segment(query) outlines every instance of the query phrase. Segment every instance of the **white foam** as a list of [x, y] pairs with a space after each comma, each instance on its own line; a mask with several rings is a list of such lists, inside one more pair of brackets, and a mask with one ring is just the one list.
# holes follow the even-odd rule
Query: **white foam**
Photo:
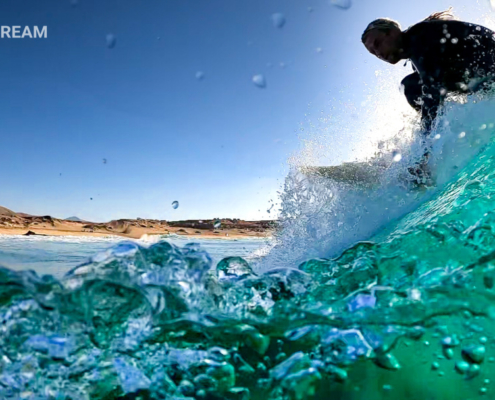
[[[277, 238], [277, 244], [264, 260], [264, 269], [279, 265], [294, 266], [309, 258], [334, 256], [358, 241], [367, 240], [380, 230], [410, 212], [436, 195], [479, 153], [490, 140], [495, 131], [495, 99], [491, 98], [480, 99], [479, 96], [471, 96], [462, 104], [455, 102], [447, 103], [430, 136], [432, 153], [429, 163], [435, 182], [435, 186], [427, 190], [410, 190], [404, 187], [402, 176], [408, 176], [407, 168], [422, 157], [424, 147], [417, 127], [401, 131], [399, 135], [386, 142], [381, 144], [381, 150], [389, 159], [391, 167], [382, 175], [380, 184], [372, 189], [354, 187], [348, 184], [341, 184], [322, 177], [302, 175], [294, 169], [286, 179], [282, 200], [281, 222], [283, 227]], [[391, 161], [398, 152], [402, 157], [396, 162]], [[378, 146], [372, 152], [379, 151]]]

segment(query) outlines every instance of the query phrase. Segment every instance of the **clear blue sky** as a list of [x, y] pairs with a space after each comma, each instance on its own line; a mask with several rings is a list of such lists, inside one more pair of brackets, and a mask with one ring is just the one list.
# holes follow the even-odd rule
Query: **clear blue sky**
[[[3, 0], [0, 5], [0, 25], [48, 25], [48, 39], [0, 39], [0, 204], [17, 211], [66, 217], [74, 215], [91, 220], [137, 217], [170, 219], [232, 217], [248, 219], [268, 218], [269, 199], [274, 200], [287, 172], [287, 157], [300, 147], [298, 132], [307, 112], [315, 112], [340, 101], [361, 102], [376, 81], [375, 70], [390, 68], [368, 54], [360, 42], [361, 31], [374, 18], [386, 16], [399, 20], [404, 28], [434, 12], [454, 5], [460, 18], [481, 23], [490, 12], [488, 1], [460, 0], [447, 1], [355, 0], [349, 10], [338, 9], [325, 0], [150, 0], [143, 2], [124, 0], [80, 0], [75, 7], [69, 1]], [[285, 14], [287, 24], [279, 29], [274, 27], [270, 17], [277, 12]], [[259, 89], [250, 81], [254, 74], [264, 74], [267, 88]], [[105, 37], [109, 32], [117, 37], [116, 47], [109, 49]], [[197, 71], [204, 71], [204, 80], [194, 78]], [[175, 199], [181, 203], [176, 211], [170, 205]]]

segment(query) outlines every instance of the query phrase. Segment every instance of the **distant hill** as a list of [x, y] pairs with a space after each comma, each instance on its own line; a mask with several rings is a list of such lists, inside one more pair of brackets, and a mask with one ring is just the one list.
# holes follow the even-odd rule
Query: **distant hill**
[[16, 216], [16, 213], [4, 207], [0, 206], [0, 215], [9, 216]]
[[75, 216], [71, 216], [73, 217], [66, 218], [64, 219], [68, 221], [79, 222], [83, 222], [83, 220]]

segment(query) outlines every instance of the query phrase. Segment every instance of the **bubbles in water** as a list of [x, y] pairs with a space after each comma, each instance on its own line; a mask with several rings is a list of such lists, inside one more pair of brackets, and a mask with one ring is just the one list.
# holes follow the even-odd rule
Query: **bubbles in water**
[[472, 345], [462, 349], [462, 355], [464, 359], [472, 363], [474, 363], [478, 364], [483, 362], [485, 355], [486, 351], [485, 346], [481, 345]]
[[464, 138], [466, 134], [466, 132], [462, 132], [458, 135], [459, 137], [460, 138]]
[[103, 158], [103, 164], [107, 164], [107, 159], [105, 158]]
[[286, 19], [284, 15], [280, 13], [274, 13], [273, 15], [272, 13], [271, 19], [274, 26], [274, 27], [278, 28], [282, 28], [285, 24], [286, 23]]
[[217, 229], [221, 227], [221, 221], [219, 220], [215, 220], [213, 225], [215, 229]]
[[402, 155], [399, 152], [395, 151], [391, 154], [393, 155], [393, 160], [394, 162], [398, 162], [402, 159]]
[[440, 134], [436, 134], [434, 137], [435, 140], [437, 140], [441, 138], [441, 135]]
[[91, 200], [93, 200], [92, 196], [90, 199]]
[[458, 361], [455, 365], [455, 370], [460, 374], [465, 374], [469, 369], [469, 363], [468, 363], [464, 361]]
[[458, 39], [457, 38], [453, 38], [452, 40], [451, 38], [451, 42], [454, 44], [457, 44], [458, 43]]
[[115, 47], [116, 43], [116, 36], [113, 34], [107, 34], [106, 37], [106, 43], [108, 48], [111, 49]]
[[262, 88], [266, 88], [266, 81], [264, 76], [260, 74], [253, 76], [252, 81], [257, 87]]
[[330, 0], [330, 4], [338, 8], [346, 10], [350, 8], [352, 4], [351, 0]]
[[203, 71], [197, 71], [195, 75], [195, 78], [200, 81], [204, 79], [205, 75]]
[[444, 44], [445, 42], [446, 44], [446, 38], [441, 38], [440, 41], [440, 43]]
[[179, 203], [178, 201], [174, 201], [173, 203], [172, 201], [172, 205], [173, 209], [177, 209], [179, 207]]

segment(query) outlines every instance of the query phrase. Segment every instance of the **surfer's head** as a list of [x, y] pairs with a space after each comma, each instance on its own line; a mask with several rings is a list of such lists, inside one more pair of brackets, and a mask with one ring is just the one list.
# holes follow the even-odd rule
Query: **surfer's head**
[[387, 18], [380, 18], [370, 23], [365, 30], [362, 36], [362, 42], [370, 53], [383, 60], [392, 64], [395, 64], [403, 59], [402, 36], [402, 31], [398, 22]]

